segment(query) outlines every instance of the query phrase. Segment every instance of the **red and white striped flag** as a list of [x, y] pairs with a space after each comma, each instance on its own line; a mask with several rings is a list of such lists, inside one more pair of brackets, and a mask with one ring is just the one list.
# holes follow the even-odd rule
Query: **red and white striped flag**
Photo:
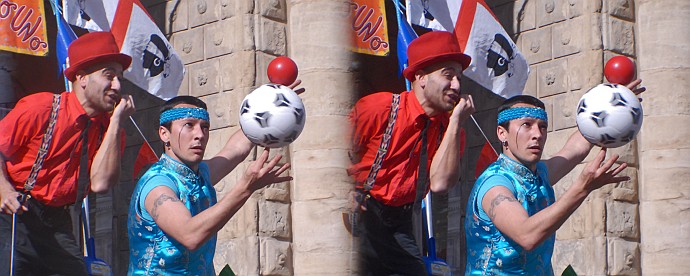
[[512, 40], [483, 0], [406, 0], [407, 8], [407, 18], [409, 23], [432, 29], [454, 32], [460, 45], [466, 54], [472, 57], [472, 61], [468, 69], [463, 74], [496, 94], [506, 98], [522, 93], [529, 74], [529, 65]]

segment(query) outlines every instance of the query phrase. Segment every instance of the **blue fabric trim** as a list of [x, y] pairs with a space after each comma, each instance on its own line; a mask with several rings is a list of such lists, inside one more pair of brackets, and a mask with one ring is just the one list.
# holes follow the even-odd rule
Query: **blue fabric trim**
[[540, 108], [524, 107], [517, 107], [513, 108], [509, 108], [499, 113], [497, 121], [499, 125], [505, 122], [526, 117], [531, 118], [540, 119], [548, 123], [548, 118], [547, 114], [545, 110]]
[[209, 112], [202, 108], [174, 108], [165, 111], [160, 115], [159, 124], [162, 125], [169, 122], [176, 120], [188, 118], [192, 118], [204, 120], [210, 122], [209, 117]]

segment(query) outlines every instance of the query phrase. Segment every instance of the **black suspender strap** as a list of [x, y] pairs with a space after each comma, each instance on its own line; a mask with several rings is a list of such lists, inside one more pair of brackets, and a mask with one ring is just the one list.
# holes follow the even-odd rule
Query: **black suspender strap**
[[24, 185], [25, 192], [31, 191], [34, 187], [37, 176], [43, 165], [44, 160], [50, 147], [53, 135], [54, 128], [56, 123], [59, 110], [60, 102], [60, 94], [54, 94], [51, 111], [51, 113], [46, 131], [42, 139], [42, 143], [38, 151], [36, 158], [29, 175]]
[[380, 145], [369, 173], [366, 181], [363, 186], [366, 193], [372, 188], [377, 176], [378, 171], [381, 167], [382, 162], [387, 152], [390, 142], [392, 135], [393, 127], [396, 121], [399, 107], [400, 99], [400, 94], [393, 94], [390, 113], [389, 112], [388, 123], [385, 131]]

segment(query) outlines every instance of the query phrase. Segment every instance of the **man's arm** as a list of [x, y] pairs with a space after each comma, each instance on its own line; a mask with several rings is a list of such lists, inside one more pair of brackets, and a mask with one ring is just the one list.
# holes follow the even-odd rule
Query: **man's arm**
[[444, 135], [438, 150], [433, 158], [430, 169], [430, 179], [431, 191], [436, 192], [446, 192], [458, 182], [461, 173], [460, 170], [462, 149], [461, 138], [462, 129], [461, 126], [464, 122], [475, 110], [471, 95], [463, 94], [459, 102], [455, 107], [451, 115], [449, 125]]
[[265, 165], [270, 152], [266, 149], [258, 159], [252, 163], [238, 183], [215, 205], [195, 216], [191, 216], [190, 212], [169, 187], [161, 186], [152, 189], [146, 197], [145, 202], [145, 207], [154, 220], [166, 234], [182, 244], [190, 250], [196, 250], [223, 227], [244, 204], [253, 192], [267, 185], [292, 180], [289, 176], [278, 176], [289, 168], [289, 164], [285, 164], [279, 168], [274, 168], [283, 156], [275, 156], [269, 163]]
[[510, 190], [502, 186], [493, 187], [486, 193], [482, 201], [482, 207], [496, 227], [505, 235], [517, 243], [526, 250], [531, 250], [535, 248], [556, 231], [581, 204], [591, 192], [607, 184], [628, 180], [628, 178], [615, 176], [628, 166], [624, 163], [612, 170], [612, 167], [619, 157], [615, 155], [605, 162], [606, 149], [602, 149], [593, 161], [589, 162], [578, 178], [564, 194], [552, 205], [531, 216], [525, 210]]
[[21, 213], [21, 211], [25, 211], [29, 209], [25, 206], [20, 209], [20, 204], [17, 199], [19, 194], [9, 180], [7, 174], [7, 169], [5, 164], [6, 160], [2, 154], [0, 154], [0, 212], [6, 214]]
[[211, 183], [215, 185], [228, 174], [247, 157], [254, 145], [242, 132], [239, 129], [233, 133], [219, 153], [210, 159], [205, 161], [209, 168], [211, 179]]
[[119, 180], [121, 166], [121, 151], [120, 147], [122, 138], [119, 134], [120, 124], [135, 111], [134, 103], [130, 94], [121, 99], [119, 104], [115, 108], [111, 116], [110, 123], [106, 131], [101, 144], [95, 155], [92, 163], [90, 172], [91, 186], [92, 191], [98, 193], [107, 192], [109, 188], [117, 184]]

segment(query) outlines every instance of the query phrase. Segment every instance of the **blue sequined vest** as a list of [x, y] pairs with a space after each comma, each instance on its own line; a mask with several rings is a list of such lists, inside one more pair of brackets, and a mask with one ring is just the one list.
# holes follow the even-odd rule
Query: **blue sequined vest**
[[175, 240], [166, 235], [150, 217], [143, 214], [140, 207], [141, 193], [145, 186], [159, 183], [148, 183], [154, 176], [166, 176], [177, 189], [180, 200], [194, 216], [214, 205], [217, 201], [215, 190], [210, 182], [209, 168], [203, 161], [199, 166], [199, 172], [195, 173], [188, 167], [164, 154], [142, 177], [138, 182], [134, 190], [129, 208], [128, 229], [130, 252], [128, 275], [215, 275], [213, 264], [217, 236], [215, 235], [199, 248], [197, 250], [191, 251]]
[[502, 154], [497, 161], [490, 165], [477, 180], [469, 198], [465, 223], [465, 229], [467, 245], [467, 261], [465, 275], [553, 275], [551, 260], [555, 239], [554, 233], [532, 251], [526, 251], [515, 242], [503, 236], [491, 221], [480, 218], [477, 208], [477, 200], [478, 192], [489, 176], [500, 175], [504, 176], [512, 181], [516, 191], [516, 198], [527, 212], [531, 216], [551, 205], [555, 202], [554, 191], [549, 182], [546, 167], [543, 162], [537, 163], [536, 173], [519, 163]]

